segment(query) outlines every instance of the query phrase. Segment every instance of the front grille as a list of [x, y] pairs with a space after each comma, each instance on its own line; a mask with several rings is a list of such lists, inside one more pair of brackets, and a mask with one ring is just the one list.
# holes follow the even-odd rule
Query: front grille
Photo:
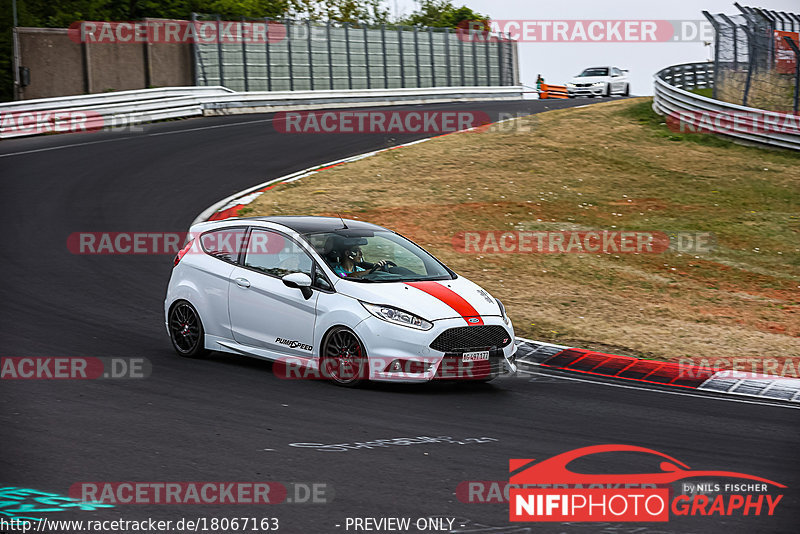
[[502, 326], [496, 325], [483, 326], [459, 327], [446, 330], [437, 337], [429, 347], [434, 350], [442, 352], [454, 352], [474, 350], [485, 350], [495, 348], [503, 348], [511, 342], [511, 336]]

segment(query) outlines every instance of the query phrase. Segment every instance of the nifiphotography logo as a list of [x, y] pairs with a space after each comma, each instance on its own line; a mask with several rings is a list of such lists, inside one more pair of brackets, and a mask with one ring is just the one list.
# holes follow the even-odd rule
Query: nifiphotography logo
[[[675, 458], [654, 450], [630, 445], [611, 444], [579, 448], [539, 462], [532, 459], [509, 459], [510, 480], [509, 520], [513, 522], [668, 522], [671, 513], [676, 516], [772, 516], [784, 495], [769, 493], [770, 487], [785, 488], [783, 484], [757, 476], [736, 472], [712, 470], [694, 470]], [[660, 472], [633, 474], [583, 474], [568, 469], [568, 464], [601, 453], [642, 453], [653, 455], [659, 462]], [[669, 485], [686, 479], [703, 478], [703, 483], [681, 483], [682, 492], [672, 492]], [[721, 483], [707, 481], [716, 478], [730, 479]]]

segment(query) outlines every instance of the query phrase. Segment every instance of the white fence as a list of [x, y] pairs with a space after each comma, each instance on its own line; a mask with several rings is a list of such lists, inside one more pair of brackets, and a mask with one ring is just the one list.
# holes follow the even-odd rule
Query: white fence
[[800, 150], [800, 116], [757, 109], [729, 103], [702, 96], [691, 92], [686, 89], [707, 88], [713, 87], [713, 63], [691, 63], [668, 67], [655, 74], [655, 88], [653, 104], [654, 111], [674, 119], [677, 124], [689, 131], [711, 132], [754, 143], [796, 150]]
[[452, 87], [401, 89], [375, 89], [324, 91], [239, 92], [219, 87], [180, 87], [119, 92], [0, 103], [0, 138], [5, 138], [76, 131], [70, 124], [79, 117], [81, 131], [167, 119], [197, 116], [271, 112], [299, 109], [355, 107], [443, 102], [491, 100], [516, 100], [522, 98], [522, 88], [513, 86], [493, 87]]

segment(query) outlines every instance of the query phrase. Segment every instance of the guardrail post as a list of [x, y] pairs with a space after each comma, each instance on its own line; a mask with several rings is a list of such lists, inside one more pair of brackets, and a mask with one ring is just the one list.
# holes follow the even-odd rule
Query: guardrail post
[[386, 25], [384, 22], [381, 26], [382, 55], [383, 59], [384, 81], [384, 88], [388, 89], [389, 87], [388, 54], [387, 56], [386, 37]]
[[333, 56], [332, 52], [331, 29], [331, 21], [327, 21], [326, 27], [327, 39], [328, 62], [329, 78], [329, 89], [332, 90], [334, 89], [334, 77]]
[[772, 65], [774, 65], [775, 53], [775, 45], [774, 32], [776, 28], [776, 21], [774, 15], [769, 10], [765, 10], [757, 7], [755, 11], [761, 15], [763, 19], [767, 21], [769, 25], [768, 51], [767, 68]]
[[798, 102], [800, 95], [800, 49], [793, 39], [787, 36], [783, 36], [785, 41], [792, 49], [795, 55], [795, 79], [793, 99], [793, 113], [798, 115]]
[[352, 62], [350, 44], [349, 30], [350, 24], [349, 22], [345, 22], [344, 25], [345, 33], [346, 51], [347, 63], [348, 81], [348, 85], [349, 89], [353, 89], [352, 68]]
[[486, 37], [484, 41], [485, 55], [486, 66], [487, 74], [487, 86], [492, 86], [491, 79], [491, 73], [490, 50], [490, 36], [489, 31], [486, 31]]
[[223, 56], [222, 39], [219, 37], [222, 35], [221, 28], [221, 17], [218, 13], [216, 16], [217, 28], [217, 33], [216, 31], [217, 39], [218, 65], [218, 70], [220, 81], [220, 85], [224, 87], [224, 75]]
[[369, 47], [369, 42], [368, 27], [366, 23], [362, 23], [363, 27], [364, 42], [365, 58], [366, 80], [368, 90], [372, 88], [370, 68]]
[[19, 100], [21, 95], [22, 87], [20, 77], [20, 70], [19, 43], [17, 25], [18, 27], [17, 6], [16, 1], [12, 0], [12, 58], [13, 80], [13, 91], [12, 100]]
[[[712, 97], [716, 99], [717, 97], [718, 74], [720, 70], [719, 47], [720, 49], [720, 26], [716, 20], [709, 12], [705, 10], [701, 12], [712, 25], [715, 31], [714, 48], [714, 61], [715, 65], [714, 74], [714, 81], [712, 91]], [[734, 56], [735, 54], [735, 47], [734, 49]], [[735, 32], [734, 37], [735, 39]]]
[[747, 26], [742, 26], [748, 38], [748, 71], [744, 90], [743, 94], [742, 105], [747, 106], [753, 71], [755, 64], [755, 41], [753, 33]]
[[428, 27], [429, 39], [430, 52], [431, 78], [431, 87], [437, 87], [436, 78], [435, 52], [435, 50], [433, 27]]
[[416, 66], [416, 71], [417, 87], [420, 88], [421, 86], [421, 70], [419, 50], [418, 30], [418, 26], [413, 26], [414, 44], [414, 54]]
[[400, 63], [401, 85], [402, 89], [406, 87], [405, 76], [405, 67], [404, 54], [402, 34], [402, 26], [398, 26], [398, 46]]
[[[738, 70], [738, 40], [737, 35], [738, 27], [728, 16], [724, 14], [719, 14], [724, 21], [731, 26], [732, 30], [733, 49], [734, 65], [734, 70]], [[720, 45], [716, 44], [716, 48], [718, 49]]]
[[266, 65], [267, 87], [268, 91], [272, 91], [271, 61], [270, 50], [270, 39], [269, 35], [270, 19], [266, 17], [264, 18], [265, 26], [265, 61]]
[[84, 91], [86, 93], [93, 93], [91, 57], [90, 50], [88, 42], [82, 42], [81, 47], [83, 63]]
[[[201, 62], [199, 58], [199, 50], [196, 36], [191, 43], [191, 52], [194, 62], [192, 66], [194, 85], [199, 87], [199, 69], [198, 67]], [[197, 13], [192, 12], [190, 17], [195, 37], [197, 34]]]
[[294, 71], [292, 49], [292, 37], [291, 33], [292, 27], [292, 23], [291, 19], [284, 18], [284, 22], [286, 26], [287, 51], [288, 59], [288, 69], [290, 90], [294, 92]]
[[460, 82], [461, 86], [466, 86], [465, 76], [464, 53], [464, 49], [463, 32], [459, 39], [459, 52], [460, 62], [459, 60], [460, 68], [460, 72], [461, 78]]
[[503, 38], [503, 34], [499, 32], [498, 37], [498, 61], [499, 81], [499, 85], [502, 86], [506, 85], [505, 80], [505, 69], [504, 52], [505, 44]]
[[447, 76], [447, 86], [452, 86], [452, 77], [450, 55], [450, 27], [445, 28], [445, 60]]
[[244, 25], [245, 17], [242, 15], [240, 25], [240, 38], [242, 42], [242, 49], [243, 69], [244, 85], [245, 91], [249, 91], [249, 87], [248, 66], [247, 56], [246, 41], [244, 37]]
[[477, 52], [477, 39], [472, 39], [473, 35], [473, 30], [470, 30], [470, 35], [472, 42], [472, 52], [473, 74], [473, 85], [478, 87], [478, 75]]
[[306, 23], [307, 29], [307, 45], [308, 49], [309, 75], [309, 86], [312, 91], [315, 90], [314, 74], [313, 69], [312, 39], [311, 32], [312, 32], [311, 21], [307, 19]]

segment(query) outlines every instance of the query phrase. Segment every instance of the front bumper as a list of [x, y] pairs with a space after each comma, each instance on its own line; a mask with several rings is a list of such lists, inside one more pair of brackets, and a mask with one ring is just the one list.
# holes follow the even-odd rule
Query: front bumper
[[606, 90], [605, 86], [600, 86], [596, 87], [567, 87], [567, 92], [569, 96], [600, 96], [604, 95]]
[[[462, 357], [464, 350], [456, 350], [449, 352], [434, 350], [430, 346], [437, 337], [447, 330], [467, 326], [462, 318], [434, 321], [432, 330], [423, 331], [390, 323], [371, 316], [356, 326], [355, 331], [365, 346], [369, 362], [369, 379], [376, 381], [399, 382], [426, 382], [436, 379], [465, 380], [486, 380], [502, 374], [516, 373], [515, 355], [517, 350], [512, 325], [506, 325], [499, 316], [484, 316], [484, 326], [500, 325], [508, 333], [509, 341], [504, 347], [488, 346], [470, 348], [469, 351], [489, 351], [489, 359], [465, 363]], [[389, 366], [398, 359], [403, 365], [399, 371], [388, 371]], [[410, 369], [406, 362], [413, 362]], [[411, 372], [422, 368], [422, 372]]]

